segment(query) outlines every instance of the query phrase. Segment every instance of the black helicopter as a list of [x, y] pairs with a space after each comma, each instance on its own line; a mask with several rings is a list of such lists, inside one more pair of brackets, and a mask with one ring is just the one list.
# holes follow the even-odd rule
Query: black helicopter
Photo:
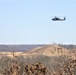
[[58, 17], [54, 16], [56, 17], [52, 18], [53, 21], [62, 21], [66, 20], [66, 17], [65, 17], [62, 19]]

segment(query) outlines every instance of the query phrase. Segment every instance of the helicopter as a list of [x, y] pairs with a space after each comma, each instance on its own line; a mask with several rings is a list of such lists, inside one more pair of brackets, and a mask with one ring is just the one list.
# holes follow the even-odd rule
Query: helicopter
[[65, 17], [62, 19], [58, 17], [54, 16], [56, 17], [52, 18], [53, 21], [62, 21], [66, 20], [66, 17]]

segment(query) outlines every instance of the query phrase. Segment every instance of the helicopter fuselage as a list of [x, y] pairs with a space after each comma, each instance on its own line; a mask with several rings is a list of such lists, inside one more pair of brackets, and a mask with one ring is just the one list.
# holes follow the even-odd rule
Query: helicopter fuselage
[[51, 20], [56, 21], [64, 21], [65, 20], [65, 16], [64, 19], [61, 19], [57, 17], [56, 17]]

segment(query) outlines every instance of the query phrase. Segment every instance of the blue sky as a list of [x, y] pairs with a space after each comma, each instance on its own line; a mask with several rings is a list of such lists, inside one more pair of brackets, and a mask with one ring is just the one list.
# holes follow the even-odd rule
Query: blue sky
[[[76, 34], [75, 36], [76, 32], [76, 1], [74, 0], [0, 0], [0, 44], [47, 44], [54, 43], [71, 44], [76, 44]], [[66, 16], [66, 21], [60, 22], [55, 22], [51, 20], [54, 16], [62, 17]]]

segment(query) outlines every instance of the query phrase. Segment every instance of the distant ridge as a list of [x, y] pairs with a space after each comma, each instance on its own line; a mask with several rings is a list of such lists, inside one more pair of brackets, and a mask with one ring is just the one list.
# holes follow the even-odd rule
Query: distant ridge
[[[48, 45], [37, 45], [34, 47], [32, 47], [34, 48], [27, 51], [24, 50], [22, 53], [22, 51], [18, 52], [20, 51], [14, 51], [14, 55], [17, 56], [23, 56], [24, 58], [29, 57], [31, 58], [41, 56], [55, 57], [64, 56], [71, 56], [69, 57], [74, 58], [75, 57], [73, 53], [72, 51], [71, 53], [71, 50], [65, 48], [55, 44], [52, 44]], [[11, 52], [7, 51], [8, 52], [3, 51], [5, 52], [0, 52], [0, 55], [3, 55], [1, 56], [6, 55], [12, 57], [13, 57], [13, 52], [9, 51]]]
[[20, 52], [30, 50], [37, 47], [46, 46], [44, 45], [31, 45], [33, 44], [29, 45], [28, 44], [26, 45], [0, 45], [0, 51], [11, 51], [18, 52], [19, 51]]
[[[45, 46], [49, 45], [47, 44], [29, 44], [31, 45], [27, 44], [22, 44], [18, 45], [0, 45], [0, 51], [10, 51], [19, 52], [17, 51], [22, 52], [23, 50], [23, 52], [33, 49]], [[69, 44], [69, 45], [58, 44], [59, 46], [69, 49], [76, 49], [76, 45]]]

